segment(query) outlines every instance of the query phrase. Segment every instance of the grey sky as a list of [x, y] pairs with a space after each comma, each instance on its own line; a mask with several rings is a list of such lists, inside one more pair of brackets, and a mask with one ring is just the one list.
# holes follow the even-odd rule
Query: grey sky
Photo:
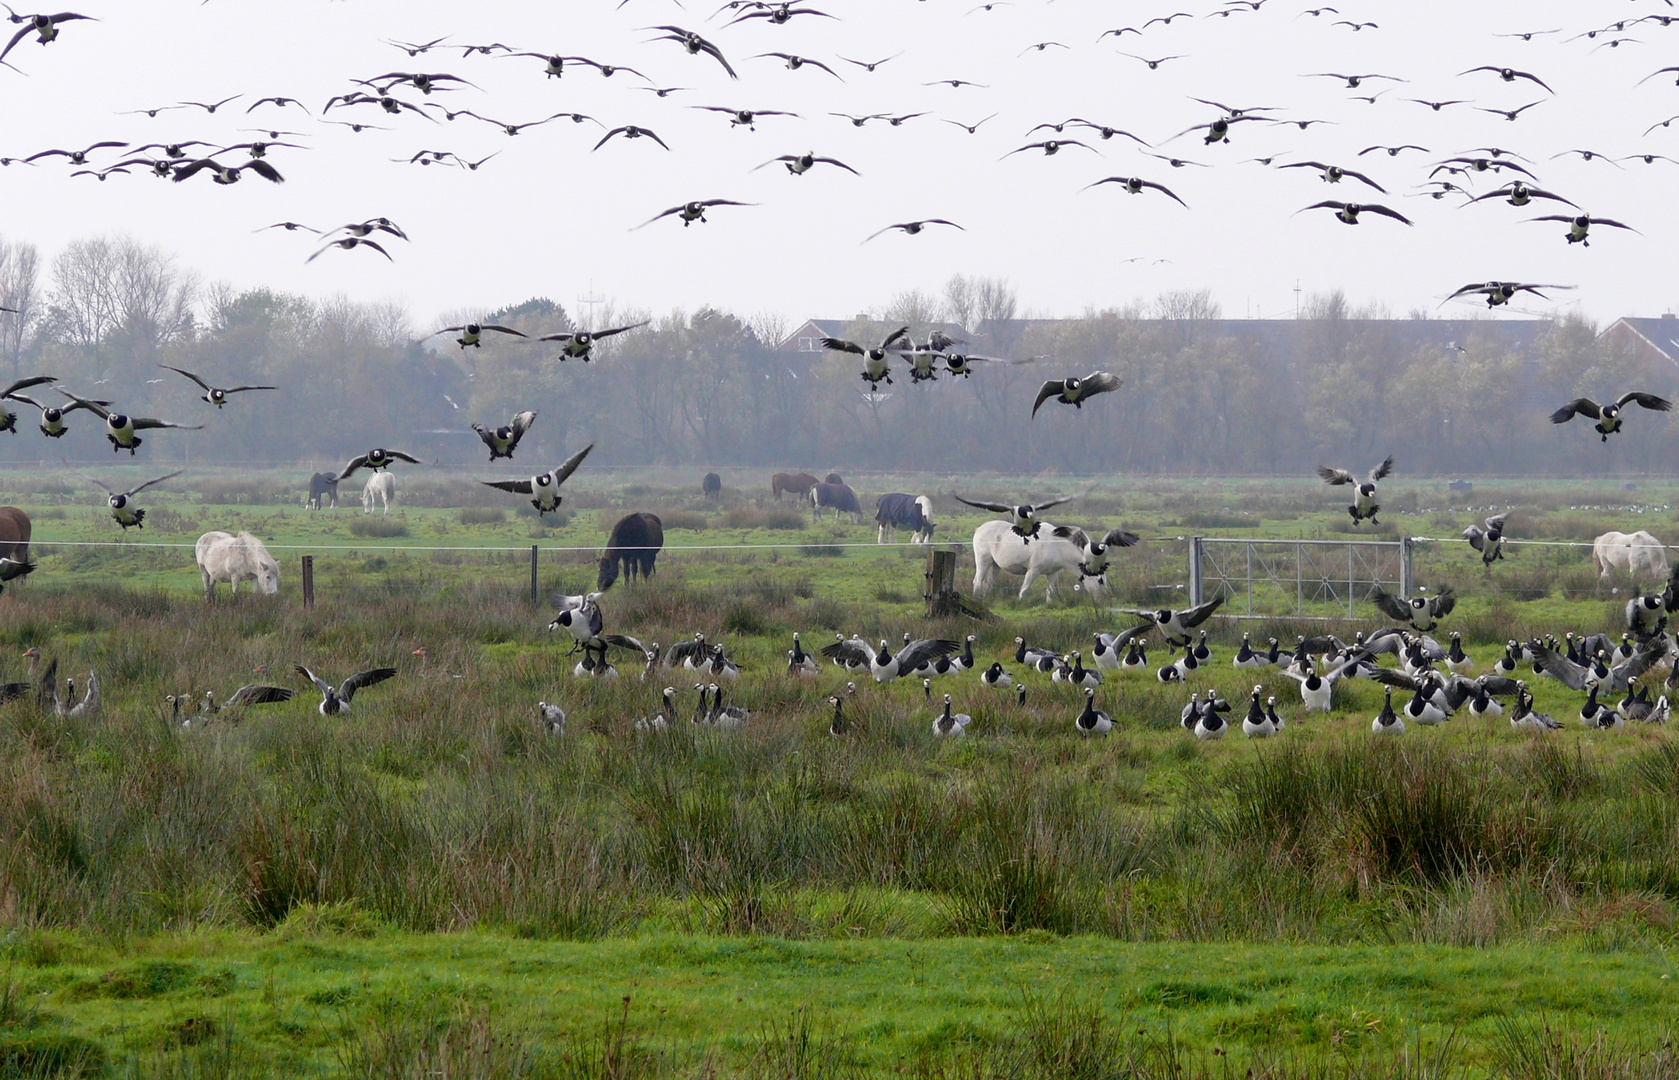
[[[1563, 40], [1616, 19], [1675, 13], [1660, 0], [1334, 2], [1340, 14], [1304, 17], [1305, 0], [1269, 0], [1259, 12], [1186, 19], [1096, 43], [1099, 32], [1181, 10], [1206, 17], [1219, 3], [1026, 0], [969, 15], [973, 0], [810, 0], [841, 18], [723, 26], [711, 3], [667, 0], [443, 3], [430, 0], [170, 0], [139, 5], [89, 0], [75, 8], [102, 20], [66, 25], [53, 45], [20, 42], [0, 76], [8, 117], [0, 152], [13, 157], [102, 139], [235, 141], [252, 120], [305, 134], [309, 151], [274, 151], [283, 186], [250, 177], [234, 188], [130, 174], [98, 183], [55, 161], [0, 170], [11, 211], [3, 233], [53, 254], [68, 240], [118, 229], [168, 248], [211, 280], [406, 303], [422, 327], [443, 312], [546, 295], [570, 307], [590, 286], [616, 304], [842, 317], [912, 288], [935, 290], [954, 272], [1009, 277], [1028, 308], [1059, 315], [1182, 287], [1212, 287], [1228, 316], [1289, 314], [1297, 281], [1307, 293], [1335, 288], [1404, 313], [1473, 280], [1497, 278], [1579, 285], [1553, 298], [1599, 318], [1660, 312], [1679, 301], [1674, 263], [1679, 165], [1549, 159], [1562, 150], [1679, 155], [1679, 126], [1640, 133], [1679, 111], [1673, 75], [1634, 83], [1679, 59], [1679, 28], [1646, 23], [1593, 39]], [[1563, 243], [1563, 225], [1522, 223], [1554, 209], [1409, 197], [1437, 159], [1488, 145], [1525, 154], [1543, 186], [1642, 232], [1595, 231], [1590, 249]], [[395, 128], [358, 134], [319, 122], [320, 105], [361, 78], [397, 70], [459, 73], [483, 90], [395, 94], [520, 123], [564, 109], [653, 128], [673, 149], [617, 139], [591, 154], [602, 128], [561, 120], [512, 138], [469, 118], [437, 123], [360, 106], [327, 114]], [[1099, 149], [1011, 155], [1033, 124], [1079, 116], [1133, 131], [1154, 144], [1218, 114], [1189, 95], [1332, 123], [1301, 130], [1256, 122], [1235, 125], [1230, 144], [1205, 148], [1193, 133], [1158, 149], [1214, 167], [1173, 169], [1128, 141], [1066, 131]], [[659, 100], [627, 71], [606, 79], [582, 67], [547, 80], [537, 60], [471, 56], [443, 47], [414, 60], [381, 41], [445, 36], [637, 66], [659, 85], [694, 88]], [[394, 265], [368, 251], [330, 252], [306, 266], [313, 237], [251, 230], [285, 218], [326, 227], [382, 213], [404, 225], [413, 243], [391, 242]], [[1389, 195], [1247, 162], [1268, 155], [1340, 163], [1369, 172]], [[1382, 202], [1416, 219], [1415, 229], [1377, 218], [1351, 229], [1304, 205], [1327, 198]], [[665, 21], [691, 27], [717, 42], [742, 76], [731, 82], [717, 64], [637, 29]], [[716, 209], [707, 225], [632, 227], [678, 202], [715, 196], [762, 204]], [[862, 172], [749, 170], [777, 155], [811, 150], [839, 158]], [[497, 157], [477, 172], [392, 163], [424, 147]], [[1136, 174], [1172, 187], [1191, 209], [1157, 196], [1081, 187], [1104, 176]], [[789, 109], [747, 132], [691, 105]], [[937, 215], [967, 228], [862, 240], [888, 223]], [[120, 117], [119, 111], [246, 94], [211, 118], [198, 110]], [[1541, 101], [1515, 123], [1459, 105], [1436, 114], [1408, 97], [1508, 108]], [[827, 113], [929, 112], [894, 129], [876, 121], [859, 130]], [[846, 81], [751, 56], [774, 49], [832, 64]], [[1485, 73], [1457, 74], [1482, 63], [1535, 71], [1557, 94]], [[1310, 72], [1385, 73], [1411, 80], [1350, 89]], [[275, 93], [303, 98], [317, 117], [265, 106], [246, 118], [248, 100]], [[1430, 154], [1355, 156], [1372, 143], [1421, 143]], [[873, 59], [904, 52], [871, 75], [835, 58]], [[1152, 71], [1119, 53], [1185, 56]], [[1562, 28], [1528, 43], [1493, 33]], [[1000, 113], [972, 136], [939, 118], [970, 123]], [[1337, 17], [1381, 24], [1358, 32], [1330, 25]], [[988, 88], [921, 85], [945, 77], [969, 79]], [[1072, 47], [1019, 53], [1046, 39]], [[1349, 99], [1382, 91], [1375, 105]]]

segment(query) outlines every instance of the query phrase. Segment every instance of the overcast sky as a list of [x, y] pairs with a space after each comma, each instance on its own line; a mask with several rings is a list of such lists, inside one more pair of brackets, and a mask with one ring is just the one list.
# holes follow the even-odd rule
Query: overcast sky
[[[2, 233], [53, 254], [74, 238], [119, 230], [169, 249], [209, 280], [405, 303], [423, 328], [445, 312], [547, 295], [571, 309], [590, 289], [618, 305], [844, 317], [959, 273], [1009, 278], [1027, 309], [1060, 316], [1177, 288], [1211, 287], [1229, 317], [1290, 315], [1296, 294], [1341, 288], [1354, 300], [1433, 309], [1458, 285], [1493, 278], [1579, 286], [1527, 310], [1580, 309], [1598, 319], [1660, 313], [1678, 303], [1679, 165], [1550, 159], [1564, 150], [1679, 155], [1679, 127], [1644, 129], [1679, 113], [1674, 75], [1636, 82], [1679, 59], [1679, 23], [1564, 40], [1617, 19], [1676, 13], [1663, 0], [1333, 1], [1340, 13], [1308, 16], [1304, 0], [1277, 0], [1222, 18], [1209, 0], [1023, 0], [973, 12], [974, 0], [809, 0], [837, 17], [732, 25], [703, 0], [566, 0], [343, 0], [86, 0], [77, 9], [101, 21], [68, 23], [54, 44], [18, 43], [0, 77], [7, 116], [0, 153], [14, 157], [106, 139], [240, 141], [253, 120], [298, 133], [308, 149], [272, 152], [287, 182], [216, 187], [203, 174], [178, 185], [146, 175], [72, 178], [60, 159], [0, 170], [10, 209]], [[1523, 221], [1556, 208], [1416, 196], [1435, 161], [1489, 145], [1522, 153], [1545, 188], [1641, 231], [1594, 230], [1590, 249], [1565, 244], [1562, 224]], [[326, 114], [392, 128], [360, 133], [320, 123], [320, 106], [359, 79], [402, 70], [457, 73], [482, 89], [395, 95], [521, 123], [564, 110], [654, 129], [672, 148], [618, 138], [592, 153], [603, 128], [560, 120], [512, 138], [466, 116], [446, 123], [359, 106]], [[318, 242], [302, 233], [252, 231], [282, 219], [326, 227], [378, 214], [397, 220], [413, 242], [391, 241], [392, 264], [370, 251], [332, 251], [305, 265]], [[451, 43], [495, 42], [637, 67], [653, 80], [576, 68], [549, 80], [537, 59], [470, 56], [444, 46], [414, 60], [384, 42], [447, 36]], [[1129, 140], [1065, 131], [1097, 148], [1003, 154], [1054, 134], [1027, 129], [1074, 116], [1125, 129], [1205, 167], [1172, 168]], [[1226, 146], [1174, 134], [1219, 115], [1190, 96], [1327, 123], [1309, 129], [1240, 122]], [[1327, 197], [1387, 204], [1415, 220], [1415, 228], [1374, 217], [1353, 229], [1304, 206]], [[1361, 168], [1389, 194], [1251, 162], [1268, 155]], [[720, 66], [640, 28], [669, 21], [715, 40], [742, 77], [731, 81]], [[844, 160], [863, 175], [821, 168], [801, 178], [757, 164], [807, 149]], [[715, 209], [704, 226], [668, 219], [630, 231], [662, 209], [705, 197], [759, 203]], [[396, 163], [425, 147], [494, 158], [477, 171]], [[1170, 186], [1190, 209], [1158, 195], [1083, 186], [1108, 175], [1138, 175]], [[694, 105], [790, 110], [748, 131]], [[863, 241], [881, 226], [931, 216], [965, 226]], [[213, 116], [191, 109], [135, 117], [122, 111], [245, 94]], [[1461, 104], [1436, 113], [1409, 97], [1505, 108], [1540, 102], [1514, 123]], [[828, 113], [922, 112], [917, 120], [858, 128]], [[844, 78], [754, 58], [771, 49], [823, 60]], [[1483, 73], [1458, 75], [1479, 63], [1533, 71], [1556, 91]], [[266, 105], [247, 118], [247, 102], [274, 93], [302, 98], [316, 117]], [[1196, 15], [1098, 42], [1100, 32], [1179, 11]], [[1315, 72], [1390, 74], [1354, 91]], [[1428, 153], [1356, 155], [1374, 143], [1419, 143]], [[1181, 57], [1152, 70], [1120, 53]], [[875, 60], [903, 52], [871, 74], [837, 58]], [[1528, 42], [1495, 33], [1559, 29]], [[973, 123], [996, 113], [974, 136], [942, 119]], [[692, 87], [662, 99], [637, 87]], [[1359, 31], [1331, 24], [1338, 18], [1379, 23]], [[985, 87], [924, 86], [957, 77]], [[1484, 193], [1499, 179], [1465, 181]]]

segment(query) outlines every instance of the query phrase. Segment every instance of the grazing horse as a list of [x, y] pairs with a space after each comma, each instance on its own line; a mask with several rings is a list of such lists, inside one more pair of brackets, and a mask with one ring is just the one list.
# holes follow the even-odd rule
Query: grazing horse
[[1628, 533], [1612, 531], [1596, 537], [1593, 547], [1593, 558], [1600, 575], [1600, 583], [1607, 580], [1614, 570], [1624, 570], [1635, 578], [1645, 574], [1657, 579], [1665, 578], [1669, 571], [1665, 549], [1659, 540], [1647, 531]]
[[850, 513], [854, 524], [859, 524], [861, 520], [861, 509], [855, 492], [849, 486], [842, 484], [817, 483], [809, 490], [809, 498], [812, 504], [813, 520], [818, 520], [823, 509], [830, 508], [834, 509], [834, 519], [837, 523], [840, 513]]
[[32, 532], [32, 524], [26, 513], [16, 506], [2, 506], [0, 510], [0, 558], [7, 558], [20, 562], [27, 562], [29, 558], [29, 543]]
[[213, 601], [216, 582], [229, 582], [232, 593], [236, 595], [240, 580], [251, 580], [256, 591], [272, 596], [279, 591], [280, 568], [261, 541], [244, 531], [235, 536], [217, 530], [202, 534], [195, 546], [195, 555], [205, 587], [207, 601]]
[[376, 500], [382, 502], [384, 513], [388, 515], [390, 502], [396, 497], [394, 477], [389, 471], [376, 471], [371, 473], [362, 493], [362, 501], [364, 513], [371, 514]]
[[776, 500], [780, 501], [782, 494], [789, 493], [802, 498], [820, 481], [814, 476], [807, 473], [776, 473], [772, 478], [772, 491]]
[[885, 543], [885, 535], [888, 530], [892, 530], [894, 543], [899, 528], [911, 530], [913, 543], [921, 544], [930, 543], [936, 526], [932, 519], [931, 500], [925, 496], [915, 496], [903, 493], [888, 493], [877, 498], [877, 543]]
[[661, 520], [656, 514], [637, 512], [622, 517], [611, 530], [605, 552], [599, 562], [597, 591], [605, 591], [616, 581], [621, 570], [631, 582], [639, 575], [649, 579], [656, 571], [656, 559], [664, 544], [664, 537]]
[[337, 504], [338, 476], [333, 473], [316, 473], [311, 476], [309, 483], [309, 493], [305, 508], [312, 510], [321, 510], [328, 501], [334, 509]]
[[709, 472], [702, 478], [702, 495], [708, 499], [717, 499], [721, 497], [722, 485], [721, 477], [716, 472]]

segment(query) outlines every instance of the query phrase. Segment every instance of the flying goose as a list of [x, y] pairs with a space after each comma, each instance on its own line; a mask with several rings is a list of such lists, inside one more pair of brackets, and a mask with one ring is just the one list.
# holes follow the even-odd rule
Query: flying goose
[[1597, 217], [1587, 214], [1573, 215], [1557, 214], [1559, 215], [1545, 215], [1527, 220], [1531, 222], [1556, 221], [1564, 222], [1569, 225], [1568, 232], [1564, 234], [1567, 243], [1571, 245], [1578, 243], [1585, 247], [1590, 247], [1589, 231], [1594, 226], [1605, 226], [1637, 232], [1633, 227], [1612, 219]]
[[148, 418], [135, 417], [113, 411], [93, 400], [81, 399], [60, 388], [55, 388], [62, 394], [76, 403], [78, 407], [91, 411], [106, 421], [106, 437], [112, 444], [114, 453], [127, 448], [132, 457], [143, 441], [136, 433], [143, 430], [158, 429], [202, 430], [202, 425], [186, 425]]
[[1358, 180], [1379, 192], [1386, 194], [1386, 189], [1362, 173], [1335, 165], [1312, 161], [1303, 161], [1282, 164], [1276, 167], [1280, 169], [1293, 168], [1311, 168], [1319, 170], [1323, 181], [1334, 184], [1348, 177]]
[[[16, 414], [7, 408], [5, 403], [8, 399], [21, 401], [42, 408], [35, 401], [20, 395], [20, 391], [37, 386], [55, 382], [56, 376], [41, 375], [16, 380], [0, 392], [0, 431], [16, 433]], [[75, 407], [88, 408], [92, 402], [83, 402], [79, 402]]]
[[971, 715], [952, 712], [953, 695], [945, 694], [943, 700], [943, 711], [932, 721], [932, 729], [934, 737], [960, 737], [965, 735], [966, 729], [972, 721]]
[[1347, 508], [1355, 527], [1363, 520], [1369, 520], [1374, 524], [1379, 524], [1376, 515], [1381, 511], [1377, 499], [1377, 483], [1392, 473], [1394, 459], [1391, 454], [1380, 464], [1371, 470], [1364, 481], [1360, 482], [1349, 472], [1343, 469], [1320, 466], [1317, 471], [1319, 477], [1331, 486], [1355, 485], [1354, 502]]
[[960, 231], [965, 231], [964, 227], [945, 219], [923, 219], [913, 221], [893, 224], [880, 229], [866, 237], [863, 244], [889, 231], [899, 230], [910, 236], [919, 235], [927, 226], [937, 224], [956, 228]]
[[1456, 603], [1455, 593], [1450, 586], [1442, 586], [1433, 597], [1419, 596], [1407, 599], [1387, 592], [1379, 585], [1375, 585], [1368, 596], [1369, 602], [1391, 618], [1409, 623], [1411, 627], [1419, 631], [1432, 630], [1438, 625], [1438, 621], [1451, 613]]
[[164, 369], [173, 371], [191, 380], [205, 391], [201, 400], [214, 405], [219, 409], [224, 406], [228, 395], [248, 391], [277, 390], [277, 387], [265, 385], [243, 385], [223, 389], [211, 386], [200, 377], [188, 371], [168, 365], [158, 365]]
[[784, 164], [789, 174], [797, 176], [805, 174], [818, 164], [834, 165], [856, 175], [860, 175], [854, 168], [835, 158], [819, 156], [812, 152], [802, 154], [791, 154], [781, 155], [756, 167], [752, 171], [758, 170], [778, 162]]
[[59, 34], [58, 24], [79, 20], [97, 20], [92, 17], [72, 12], [63, 12], [52, 14], [41, 14], [19, 15], [7, 6], [11, 22], [23, 24], [0, 53], [0, 61], [27, 35], [32, 32], [36, 34], [38, 43], [44, 46], [56, 40]]
[[671, 150], [668, 146], [652, 129], [633, 125], [625, 125], [609, 130], [592, 149], [597, 151], [612, 138], [619, 135], [631, 140], [646, 137], [657, 143], [666, 150]]
[[173, 169], [171, 179], [178, 183], [186, 180], [202, 171], [210, 171], [213, 182], [225, 186], [236, 184], [247, 169], [272, 183], [284, 183], [284, 177], [270, 164], [258, 157], [253, 158], [237, 166], [232, 166], [207, 158], [177, 165]]
[[453, 333], [460, 333], [457, 344], [460, 349], [468, 347], [481, 348], [482, 335], [488, 330], [515, 337], [524, 338], [528, 336], [519, 330], [499, 325], [470, 322], [465, 324], [443, 328], [435, 332], [433, 337]]
[[756, 119], [766, 116], [788, 116], [796, 118], [799, 114], [782, 110], [764, 109], [741, 109], [723, 106], [689, 106], [694, 110], [719, 112], [728, 115], [732, 127], [744, 127], [751, 131], [755, 131]]
[[1052, 399], [1060, 403], [1081, 409], [1084, 402], [1098, 395], [1115, 391], [1123, 385], [1123, 379], [1111, 373], [1096, 371], [1082, 378], [1070, 376], [1059, 380], [1048, 380], [1041, 387], [1035, 401], [1032, 413], [1034, 419], [1042, 404]]
[[1087, 185], [1086, 189], [1104, 184], [1115, 183], [1120, 184], [1127, 193], [1134, 195], [1140, 194], [1145, 190], [1156, 190], [1178, 202], [1187, 209], [1187, 203], [1164, 185], [1137, 177], [1110, 176]]
[[749, 206], [754, 204], [725, 199], [710, 199], [690, 202], [665, 210], [630, 231], [636, 231], [665, 217], [676, 215], [681, 217], [684, 228], [696, 222], [707, 223], [706, 210], [716, 206]]
[[[19, 393], [12, 393], [10, 398], [33, 406], [40, 410], [42, 415], [39, 425], [40, 432], [50, 438], [61, 438], [68, 430], [64, 422], [64, 415], [87, 406], [89, 402], [78, 402], [62, 407], [51, 406]], [[15, 430], [15, 417], [5, 408], [4, 396], [0, 396], [0, 431]], [[110, 405], [110, 401], [93, 402], [105, 407]]]
[[1493, 72], [1506, 83], [1511, 83], [1519, 79], [1524, 79], [1530, 81], [1554, 94], [1553, 90], [1544, 82], [1533, 74], [1507, 67], [1501, 67], [1489, 65], [1481, 65], [1461, 72], [1460, 76], [1481, 71], [1489, 71]]
[[808, 66], [822, 70], [843, 82], [843, 78], [829, 66], [819, 61], [798, 55], [782, 52], [769, 52], [761, 54], [755, 54], [754, 58], [777, 58], [783, 60], [787, 70], [796, 71]]
[[696, 33], [677, 26], [663, 25], [643, 29], [664, 31], [663, 35], [652, 40], [669, 40], [678, 42], [689, 55], [709, 55], [719, 63], [732, 79], [738, 79], [738, 75], [730, 65], [719, 48]]
[[370, 239], [353, 236], [332, 240], [306, 258], [306, 263], [311, 262], [327, 251], [336, 248], [343, 250], [352, 250], [359, 247], [369, 248], [383, 255], [390, 261], [394, 262], [394, 258], [377, 242]]
[[340, 482], [347, 478], [359, 469], [365, 467], [374, 472], [378, 472], [387, 469], [398, 460], [416, 464], [421, 463], [419, 459], [403, 452], [381, 448], [375, 448], [351, 459], [337, 477]]
[[1009, 516], [1012, 520], [1012, 532], [1026, 541], [1036, 538], [1042, 521], [1036, 516], [1041, 512], [1066, 503], [1079, 496], [1067, 496], [1039, 503], [1014, 505], [995, 502], [971, 501], [955, 493], [956, 500], [971, 507]]
[[1360, 214], [1371, 213], [1391, 218], [1409, 226], [1415, 224], [1403, 215], [1385, 206], [1377, 204], [1364, 204], [1326, 200], [1306, 207], [1296, 213], [1302, 213], [1310, 209], [1326, 208], [1335, 210], [1337, 219], [1348, 225], [1360, 225]]
[[1160, 609], [1117, 609], [1118, 613], [1134, 615], [1147, 620], [1160, 631], [1168, 644], [1175, 647], [1189, 646], [1191, 640], [1190, 631], [1198, 627], [1214, 614], [1224, 601], [1226, 595], [1222, 594], [1186, 610]]
[[297, 673], [312, 683], [323, 697], [317, 709], [322, 716], [349, 715], [351, 702], [358, 690], [378, 684], [396, 675], [398, 669], [387, 667], [370, 669], [356, 673], [335, 686], [325, 681], [303, 665], [299, 664], [294, 667]]
[[1495, 280], [1482, 283], [1472, 283], [1464, 286], [1450, 294], [1442, 304], [1463, 295], [1480, 294], [1484, 296], [1489, 309], [1506, 304], [1519, 293], [1525, 291], [1543, 299], [1549, 299], [1539, 290], [1544, 289], [1569, 289], [1573, 287], [1553, 284], [1538, 284]]
[[108, 494], [108, 504], [112, 518], [126, 531], [130, 527], [142, 528], [146, 511], [132, 504], [133, 497], [146, 488], [173, 478], [181, 474], [182, 469], [170, 473], [142, 483], [135, 487], [123, 492], [116, 491], [97, 478], [91, 481]]
[[600, 341], [648, 325], [648, 321], [644, 320], [638, 323], [597, 331], [578, 331], [541, 336], [535, 340], [542, 342], [560, 342], [561, 346], [559, 359], [563, 362], [569, 359], [579, 359], [587, 363], [592, 359], [594, 346]]
[[534, 422], [538, 414], [536, 410], [525, 410], [515, 414], [507, 425], [491, 429], [475, 423], [470, 426], [489, 449], [491, 462], [503, 457], [511, 459], [519, 442]]
[[1583, 415], [1596, 421], [1593, 429], [1600, 434], [1602, 442], [1607, 443], [1609, 435], [1619, 432], [1622, 427], [1622, 411], [1628, 404], [1636, 404], [1646, 409], [1661, 412], [1671, 411], [1672, 403], [1667, 399], [1646, 392], [1632, 391], [1624, 394], [1612, 403], [1601, 404], [1590, 398], [1582, 397], [1569, 402], [1550, 416], [1552, 424], [1566, 423], [1576, 415]]
[[901, 355], [909, 351], [911, 347], [908, 341], [909, 328], [904, 326], [888, 335], [879, 347], [869, 347], [844, 339], [833, 337], [824, 337], [819, 340], [824, 350], [862, 356], [866, 366], [861, 374], [862, 379], [872, 387], [876, 387], [881, 382], [892, 383], [889, 359], [894, 355]]
[[1490, 567], [1491, 563], [1504, 558], [1503, 547], [1503, 529], [1509, 516], [1509, 511], [1484, 519], [1483, 525], [1472, 525], [1465, 529], [1462, 534], [1474, 550], [1480, 552], [1484, 567]]

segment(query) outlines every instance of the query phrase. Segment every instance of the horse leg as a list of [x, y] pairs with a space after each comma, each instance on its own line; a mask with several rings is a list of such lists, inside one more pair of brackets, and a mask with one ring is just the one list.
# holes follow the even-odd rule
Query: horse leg
[[1035, 562], [1030, 564], [1025, 572], [1023, 583], [1017, 595], [1018, 600], [1024, 600], [1028, 591], [1033, 583], [1039, 576], [1039, 569]]
[[201, 574], [205, 588], [206, 602], [210, 603], [214, 601], [214, 587], [215, 583], [213, 577], [208, 571], [201, 568]]

